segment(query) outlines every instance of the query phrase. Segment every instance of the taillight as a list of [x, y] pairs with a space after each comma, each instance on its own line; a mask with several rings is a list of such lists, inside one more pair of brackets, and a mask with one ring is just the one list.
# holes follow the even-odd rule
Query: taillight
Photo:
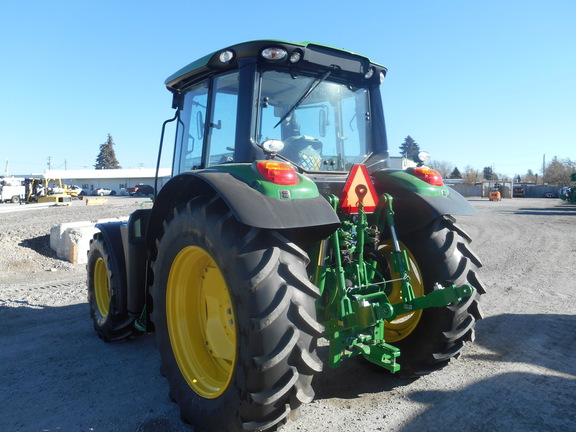
[[294, 185], [298, 184], [298, 179], [297, 174], [291, 165], [283, 162], [269, 161], [261, 161], [257, 163], [257, 170], [266, 180], [278, 185]]
[[414, 169], [414, 173], [417, 177], [433, 186], [442, 186], [444, 185], [442, 177], [439, 172], [430, 168], [426, 167], [418, 167]]

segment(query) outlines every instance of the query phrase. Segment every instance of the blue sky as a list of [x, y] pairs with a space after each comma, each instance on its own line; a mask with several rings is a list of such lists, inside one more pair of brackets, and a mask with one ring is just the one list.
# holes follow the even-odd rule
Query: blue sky
[[[320, 2], [295, 0], [289, 2], [221, 1], [206, 2], [175, 0], [169, 2], [119, 0], [5, 0], [0, 6], [0, 164], [8, 162], [10, 174], [27, 174], [47, 169], [49, 157], [52, 169], [92, 168], [101, 145], [111, 133], [114, 139], [116, 155], [123, 168], [155, 167], [162, 121], [173, 116], [170, 94], [162, 84], [167, 76], [201, 56], [238, 42], [263, 38], [318, 42], [362, 53], [390, 69], [382, 89], [391, 154], [398, 155], [400, 145], [408, 134], [437, 161], [447, 161], [462, 170], [468, 165], [480, 170], [487, 165], [508, 176], [541, 171], [544, 157], [576, 160], [576, 4], [573, 0], [395, 1], [384, 0], [359, 2], [343, 1]], [[169, 166], [169, 156], [162, 165]]]

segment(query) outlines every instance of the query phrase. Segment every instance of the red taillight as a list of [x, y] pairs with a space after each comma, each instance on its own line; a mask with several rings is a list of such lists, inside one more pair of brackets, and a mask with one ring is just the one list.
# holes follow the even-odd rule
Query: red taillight
[[442, 177], [439, 172], [430, 168], [424, 167], [419, 167], [414, 169], [414, 174], [419, 178], [433, 186], [442, 186], [444, 185]]
[[279, 185], [294, 185], [298, 184], [298, 179], [297, 174], [291, 165], [283, 162], [269, 161], [261, 161], [257, 163], [258, 171], [266, 180]]

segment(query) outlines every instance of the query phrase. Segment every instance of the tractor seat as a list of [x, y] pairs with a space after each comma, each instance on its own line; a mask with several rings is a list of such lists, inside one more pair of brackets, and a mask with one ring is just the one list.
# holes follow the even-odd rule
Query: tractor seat
[[303, 135], [301, 136], [294, 136], [289, 138], [284, 141], [285, 147], [281, 154], [294, 162], [306, 170], [320, 170], [322, 159], [322, 142], [316, 138]]

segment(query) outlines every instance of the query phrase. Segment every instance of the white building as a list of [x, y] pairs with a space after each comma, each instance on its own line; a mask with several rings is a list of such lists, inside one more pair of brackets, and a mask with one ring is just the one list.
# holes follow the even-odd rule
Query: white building
[[[119, 195], [124, 194], [126, 189], [139, 184], [146, 184], [154, 187], [154, 181], [156, 172], [156, 168], [140, 168], [138, 169], [111, 169], [91, 170], [87, 169], [83, 170], [46, 170], [42, 177], [48, 179], [60, 179], [63, 184], [80, 186], [88, 195], [94, 189], [103, 187], [108, 188], [114, 191]], [[160, 168], [158, 175], [158, 182], [157, 187], [159, 191], [169, 179], [171, 174], [171, 168]], [[50, 182], [50, 187], [54, 182]]]
[[390, 168], [403, 170], [407, 168], [408, 167], [413, 167], [417, 166], [416, 162], [410, 159], [400, 156], [390, 156], [389, 161], [390, 159]]
[[[156, 168], [139, 168], [137, 169], [103, 169], [97, 170], [93, 169], [73, 170], [45, 170], [44, 174], [32, 176], [55, 180], [60, 179], [63, 185], [76, 185], [82, 188], [85, 193], [90, 194], [93, 189], [100, 188], [108, 188], [114, 191], [119, 195], [123, 195], [126, 189], [139, 184], [146, 184], [154, 187], [155, 172]], [[394, 156], [390, 156], [390, 162], [391, 168], [400, 169], [417, 165], [413, 161], [402, 157]], [[170, 179], [171, 173], [171, 168], [160, 168], [158, 179], [158, 191]], [[56, 181], [49, 181], [49, 187], [57, 186]]]

